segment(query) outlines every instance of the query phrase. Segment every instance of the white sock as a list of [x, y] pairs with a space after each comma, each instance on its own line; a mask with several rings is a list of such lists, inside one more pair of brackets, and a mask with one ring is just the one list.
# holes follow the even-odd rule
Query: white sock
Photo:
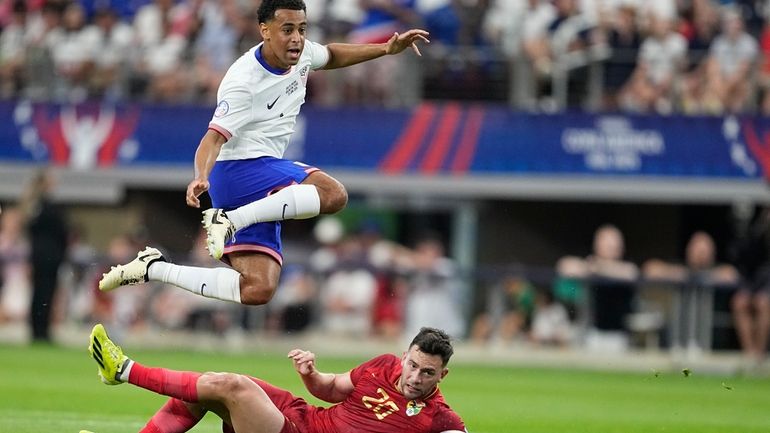
[[148, 276], [150, 280], [172, 284], [190, 292], [206, 297], [239, 303], [241, 302], [240, 291], [240, 273], [232, 269], [223, 267], [215, 268], [206, 268], [176, 265], [168, 262], [156, 261], [148, 269]]
[[126, 366], [125, 367], [121, 372], [119, 377], [117, 378], [120, 382], [124, 382], [124, 383], [129, 381], [130, 372], [134, 364], [134, 361], [129, 359]]
[[277, 221], [291, 219], [305, 219], [317, 216], [320, 212], [320, 199], [317, 188], [313, 185], [296, 184], [286, 187], [267, 197], [226, 212], [228, 218], [238, 230], [260, 222]]

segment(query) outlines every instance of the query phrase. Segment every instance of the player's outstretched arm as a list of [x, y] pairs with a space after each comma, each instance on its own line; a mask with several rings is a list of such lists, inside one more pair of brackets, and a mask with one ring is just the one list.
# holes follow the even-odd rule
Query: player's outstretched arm
[[377, 58], [386, 55], [398, 54], [411, 47], [417, 55], [421, 55], [418, 47], [417, 42], [429, 43], [429, 32], [419, 29], [412, 29], [400, 34], [395, 32], [388, 42], [380, 44], [355, 44], [333, 43], [327, 45], [330, 56], [329, 60], [323, 69], [334, 69], [349, 66]]
[[226, 142], [226, 138], [221, 134], [213, 130], [209, 129], [202, 139], [196, 151], [194, 163], [195, 173], [195, 177], [188, 185], [186, 193], [186, 202], [188, 206], [199, 208], [200, 202], [198, 197], [209, 189], [208, 177], [215, 163], [221, 149], [222, 145]]
[[342, 374], [322, 373], [317, 370], [315, 366], [315, 354], [311, 352], [298, 349], [294, 349], [288, 353], [288, 357], [292, 359], [295, 369], [300, 375], [305, 386], [312, 395], [324, 401], [331, 403], [337, 403], [345, 400], [354, 388], [349, 372]]

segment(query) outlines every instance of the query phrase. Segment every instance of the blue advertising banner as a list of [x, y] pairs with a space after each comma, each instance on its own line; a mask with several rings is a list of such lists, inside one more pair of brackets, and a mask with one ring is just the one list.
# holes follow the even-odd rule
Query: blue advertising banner
[[[325, 109], [307, 106], [298, 120], [294, 137], [286, 157], [324, 168], [358, 171], [375, 171], [382, 174], [452, 174], [456, 175], [505, 174], [513, 175], [660, 176], [691, 178], [756, 179], [770, 174], [770, 120], [757, 117], [728, 117], [641, 116], [570, 113], [549, 115], [516, 113], [501, 107], [474, 105], [424, 103], [410, 110], [351, 108]], [[214, 107], [80, 104], [76, 107], [22, 102], [0, 102], [0, 161], [7, 162], [45, 162], [80, 170], [97, 167], [166, 166], [191, 166], [195, 150], [211, 118]]]

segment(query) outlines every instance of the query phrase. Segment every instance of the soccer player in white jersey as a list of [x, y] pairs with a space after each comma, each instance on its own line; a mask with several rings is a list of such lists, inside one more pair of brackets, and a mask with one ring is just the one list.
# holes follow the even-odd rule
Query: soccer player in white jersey
[[218, 91], [218, 104], [208, 128], [198, 147], [195, 157], [195, 177], [187, 187], [186, 201], [189, 206], [200, 208], [199, 195], [208, 191], [214, 207], [203, 212], [203, 224], [207, 232], [207, 248], [213, 257], [224, 260], [233, 267], [206, 268], [181, 266], [166, 262], [159, 250], [149, 247], [138, 253], [137, 258], [127, 264], [113, 267], [99, 282], [100, 290], [107, 291], [125, 285], [156, 281], [172, 284], [202, 296], [252, 305], [268, 303], [277, 288], [282, 262], [279, 220], [308, 218], [341, 210], [347, 204], [347, 192], [342, 184], [324, 172], [301, 163], [282, 159], [301, 106], [304, 102], [308, 75], [311, 70], [341, 68], [403, 51], [410, 47], [419, 55], [416, 41], [428, 42], [426, 31], [417, 29], [395, 34], [384, 44], [346, 44], [334, 43], [324, 46], [304, 39], [307, 26], [305, 2], [301, 0], [263, 0], [258, 11], [258, 20], [263, 41], [234, 62], [223, 79]]

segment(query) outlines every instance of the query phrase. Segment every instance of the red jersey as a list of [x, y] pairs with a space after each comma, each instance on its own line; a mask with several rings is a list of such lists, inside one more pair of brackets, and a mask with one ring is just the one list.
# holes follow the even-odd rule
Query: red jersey
[[400, 359], [392, 354], [379, 356], [358, 366], [350, 372], [354, 390], [344, 401], [329, 408], [316, 408], [305, 417], [308, 424], [306, 430], [310, 433], [438, 433], [455, 431], [466, 432], [465, 427], [460, 417], [448, 406], [438, 388], [432, 394], [421, 400], [407, 400], [396, 387], [402, 370]]

